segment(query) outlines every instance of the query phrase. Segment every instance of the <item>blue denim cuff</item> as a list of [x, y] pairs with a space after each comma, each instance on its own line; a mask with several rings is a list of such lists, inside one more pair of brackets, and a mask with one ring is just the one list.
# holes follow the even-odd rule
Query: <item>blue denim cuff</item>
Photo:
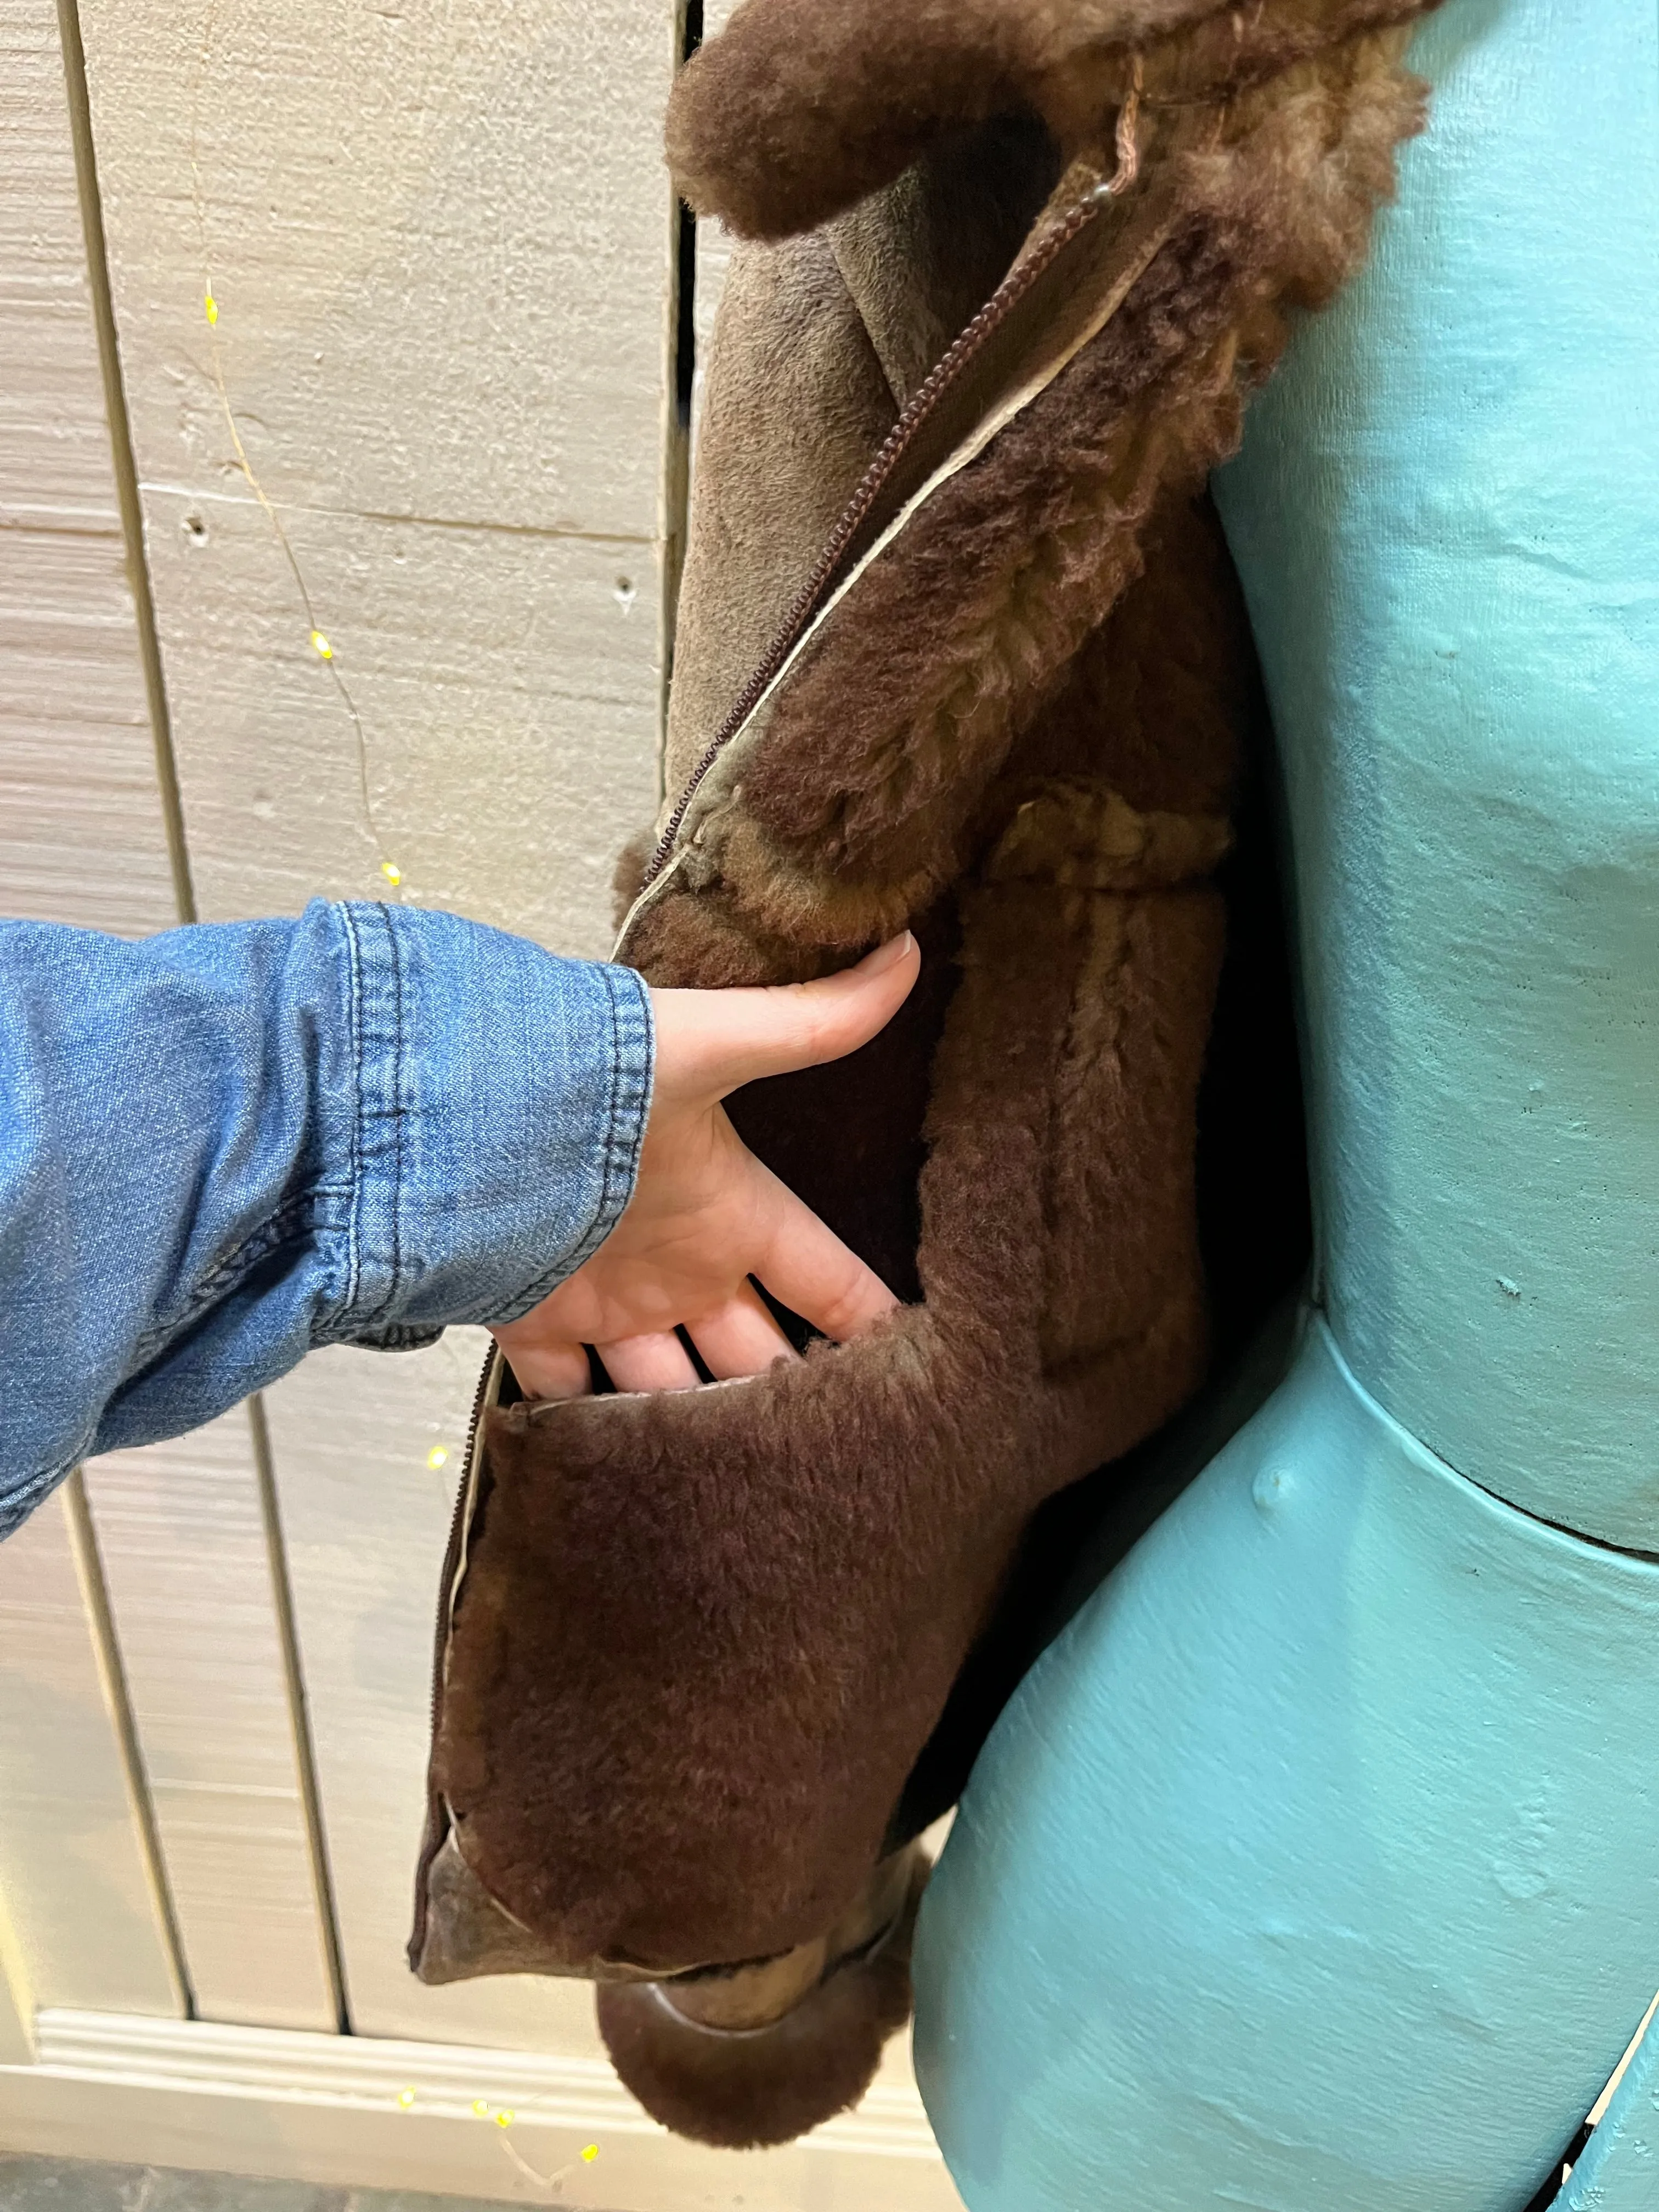
[[559, 959], [531, 943], [441, 913], [317, 901], [297, 918], [184, 927], [137, 944], [54, 925], [0, 922], [0, 1522], [3, 1531], [81, 1455], [149, 1442], [201, 1424], [288, 1371], [320, 1342], [414, 1346], [455, 1321], [501, 1321], [523, 1314], [599, 1247], [630, 1198], [651, 1096], [654, 1047], [648, 993], [631, 970]]
[[424, 909], [349, 904], [337, 908], [347, 939], [356, 1082], [351, 1116], [330, 1131], [326, 1150], [336, 1176], [355, 1193], [333, 1308], [317, 1340], [409, 1345], [448, 1322], [508, 1322], [532, 1309], [599, 1247], [631, 1197], [653, 1090], [653, 1038], [648, 990], [632, 969], [562, 959], [523, 939]]

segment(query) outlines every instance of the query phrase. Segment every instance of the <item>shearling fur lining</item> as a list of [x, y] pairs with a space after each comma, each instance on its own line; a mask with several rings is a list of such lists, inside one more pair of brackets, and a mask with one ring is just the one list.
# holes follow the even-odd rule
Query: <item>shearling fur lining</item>
[[1425, 11], [1425, 0], [968, 0], [950, 9], [863, 3], [863, 0], [749, 0], [682, 74], [669, 109], [667, 137], [671, 164], [686, 198], [742, 236], [779, 237], [820, 223], [900, 175], [942, 129], [1020, 112], [1042, 118], [1068, 154], [1099, 131], [1101, 115], [1116, 110], [1139, 70], [1146, 106], [1222, 99], [1358, 33], [1406, 23]]
[[1079, 781], [1052, 782], [1021, 803], [986, 864], [991, 882], [1027, 878], [1094, 890], [1165, 888], [1212, 873], [1232, 842], [1231, 826], [1224, 816], [1193, 817], [1164, 812], [1139, 813], [1111, 789]]
[[886, 2040], [904, 2026], [910, 2011], [909, 1963], [916, 1910], [927, 1873], [923, 1863], [896, 1925], [863, 1954], [837, 1963], [798, 2004], [767, 2028], [730, 2033], [705, 2029], [678, 2012], [662, 1984], [601, 1990], [596, 2007], [600, 2030], [621, 2080], [653, 2118], [680, 2134], [718, 2147], [744, 2149], [786, 2142], [858, 2102], [873, 2078]]
[[[980, 889], [967, 902], [958, 981], [933, 1068], [918, 1266], [923, 1299], [868, 1336], [725, 1391], [513, 1407], [489, 1420], [489, 1487], [454, 1617], [434, 1778], [455, 1812], [467, 1860], [512, 1914], [582, 1971], [611, 1960], [672, 1972], [694, 1960], [763, 1958], [809, 1939], [837, 1917], [879, 1855], [892, 1806], [997, 1588], [1014, 1536], [1041, 1495], [1133, 1441], [1176, 1406], [1200, 1372], [1204, 1337], [1191, 1189], [1194, 1108], [1222, 927], [1212, 892], [1087, 893], [1013, 882]], [[1057, 1152], [1093, 1163], [1073, 1188], [1053, 1182]]]
[[1054, 682], [1142, 565], [1142, 536], [1162, 501], [1187, 493], [1237, 443], [1243, 392], [1278, 356], [1286, 326], [1277, 298], [1322, 299], [1358, 258], [1376, 201], [1392, 186], [1391, 147], [1420, 119], [1420, 88], [1394, 69], [1390, 40], [1345, 54], [1335, 83], [1315, 78], [1251, 129], [1242, 149], [1188, 163], [1194, 203], [1182, 236], [1169, 244], [1113, 324], [980, 459], [944, 487], [822, 625], [744, 771], [743, 806], [708, 828], [691, 879], [721, 879], [764, 929], [854, 947], [900, 925], [958, 871], [975, 800]]

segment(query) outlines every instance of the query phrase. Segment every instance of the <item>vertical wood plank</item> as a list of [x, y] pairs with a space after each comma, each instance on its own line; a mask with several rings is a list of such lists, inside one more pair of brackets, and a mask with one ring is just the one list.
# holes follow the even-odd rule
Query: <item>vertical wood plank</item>
[[284, 1470], [284, 1516], [354, 2024], [360, 2033], [598, 2056], [587, 1986], [520, 1977], [430, 1989], [415, 1981], [405, 1961], [415, 1860], [422, 1825], [435, 1609], [441, 1563], [472, 1401], [487, 1341], [482, 1330], [454, 1329], [429, 1351], [391, 1356], [338, 1347], [319, 1354], [265, 1395], [276, 1462]]
[[[655, 811], [671, 550], [674, 208], [659, 137], [679, 35], [674, 0], [509, 0], [484, 16], [441, 0], [366, 12], [339, 0], [192, 0], [172, 12], [81, 0], [115, 305], [193, 876], [206, 917], [296, 909], [310, 895], [393, 896], [458, 910], [579, 955], [608, 950], [614, 858]], [[465, 1335], [420, 1356], [324, 1353], [266, 1399], [354, 2024], [364, 2032], [593, 2051], [589, 1992], [534, 1981], [426, 1992], [403, 1963], [426, 1750], [431, 1608], [476, 1361]]]
[[654, 810], [661, 667], [667, 292], [673, 225], [658, 123], [674, 61], [674, 11], [665, 0], [514, 0], [484, 16], [436, 1], [368, 11], [340, 0], [203, 0], [170, 13], [83, 0], [82, 21], [115, 300], [193, 871], [204, 915], [292, 909], [312, 892], [384, 895], [391, 862], [402, 895], [458, 908], [573, 951], [605, 948], [614, 855]]
[[0, 1895], [0, 2065], [31, 2064], [34, 2058], [34, 2001], [21, 1948], [3, 1899]]
[[[374, 819], [365, 815], [354, 731], [326, 668], [294, 629], [294, 585], [264, 514], [247, 501], [151, 487], [144, 497], [198, 899], [204, 919], [298, 910], [310, 896], [400, 896], [527, 934], [562, 952], [603, 957], [611, 944], [610, 879], [621, 844], [655, 811], [659, 661], [652, 601], [658, 557], [654, 548], [621, 536], [584, 539], [472, 526], [441, 531], [398, 520], [298, 512], [284, 520], [349, 678], [364, 727]], [[404, 878], [395, 893], [379, 872], [388, 860]]]
[[105, 1700], [60, 1494], [0, 1547], [0, 1888], [33, 2001], [39, 2004], [173, 2015], [179, 2009], [135, 1830], [122, 1762]]
[[[0, 191], [0, 902], [9, 912], [142, 933], [178, 919], [137, 622], [131, 589], [95, 323], [58, 20], [50, 0], [0, 0], [7, 65], [0, 74], [0, 133], [8, 189]], [[257, 1954], [263, 1921], [258, 1873], [240, 1888], [234, 1927], [217, 1929], [198, 1903], [207, 1823], [180, 1819], [165, 1727], [160, 1732], [164, 1842], [180, 1861], [160, 1869], [164, 1891], [189, 1895], [210, 1995], [233, 2018], [252, 2017], [221, 1989], [228, 1957], [245, 1973], [249, 1934]], [[74, 1883], [41, 1880], [27, 1917], [46, 1953], [46, 1986], [81, 1971], [73, 1956], [55, 1960], [64, 1923], [79, 1916]], [[97, 1564], [106, 1586], [127, 1595], [153, 1561], [124, 1546], [128, 1523], [118, 1511]], [[283, 1989], [268, 2016], [313, 2027], [325, 2022], [312, 1992], [299, 2004]], [[162, 1574], [145, 1582], [142, 1626], [151, 1628], [175, 1594]], [[67, 1739], [39, 1747], [38, 1763], [51, 1773], [85, 1754]], [[237, 1564], [269, 1613], [262, 1546]], [[284, 1979], [295, 1979], [292, 1959], [316, 1958], [314, 1926], [307, 1944], [282, 1946]], [[127, 1477], [113, 1467], [99, 1478], [107, 1496], [120, 1498]], [[173, 1559], [173, 1581], [198, 1579], [186, 1555]], [[213, 1806], [222, 1832], [234, 1801], [221, 1796]], [[146, 1840], [140, 1826], [131, 1838], [143, 1872]], [[58, 1785], [70, 1792], [85, 1778], [64, 1771]], [[117, 1660], [123, 1683], [131, 1681], [130, 1654]], [[283, 1724], [281, 1700], [266, 1722]], [[35, 1544], [52, 1525], [41, 1516]]]
[[168, 926], [176, 917], [139, 650], [111, 456], [53, 0], [0, 0], [0, 913], [138, 933]]
[[61, 1486], [60, 1495], [82, 1608], [89, 1632], [101, 1692], [116, 1742], [131, 1822], [176, 2008], [190, 2016], [193, 2008], [170, 1881], [155, 1823], [153, 1800], [137, 1736], [125, 1665], [112, 1613], [107, 1583], [82, 1471], [77, 1467]]
[[246, 1409], [239, 1408], [190, 1436], [90, 1461], [84, 1471], [140, 1745], [198, 2014], [233, 2023], [328, 2029], [335, 2021], [269, 1575], [264, 1525]]

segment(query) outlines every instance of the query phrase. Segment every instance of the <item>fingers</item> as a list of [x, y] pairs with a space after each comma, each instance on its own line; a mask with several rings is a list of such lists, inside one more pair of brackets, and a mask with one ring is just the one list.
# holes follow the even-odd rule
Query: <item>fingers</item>
[[700, 1376], [679, 1339], [671, 1332], [616, 1340], [596, 1347], [607, 1373], [617, 1391], [630, 1393], [693, 1389], [699, 1386]]
[[[719, 1380], [759, 1375], [780, 1358], [795, 1358], [793, 1349], [758, 1295], [747, 1284], [734, 1298], [695, 1324], [694, 1340], [708, 1371]], [[677, 1334], [668, 1331], [612, 1340], [595, 1346], [615, 1389], [627, 1394], [697, 1388], [702, 1379]], [[592, 1375], [585, 1346], [562, 1343], [532, 1345], [514, 1340], [511, 1327], [499, 1334], [516, 1380], [526, 1398], [538, 1401], [571, 1399], [592, 1392]]]
[[874, 1273], [788, 1188], [757, 1162], [757, 1172], [769, 1183], [769, 1231], [763, 1255], [752, 1271], [775, 1298], [836, 1342], [855, 1336], [897, 1306], [899, 1301]]
[[761, 1374], [779, 1358], [795, 1358], [794, 1350], [758, 1294], [747, 1284], [732, 1302], [691, 1325], [690, 1332], [701, 1358], [714, 1378], [723, 1380]]
[[885, 1025], [906, 999], [920, 970], [920, 950], [908, 931], [839, 974], [801, 985], [707, 991], [653, 991], [658, 1096], [672, 1099], [718, 1098], [750, 1081], [842, 1057], [866, 1042]]
[[521, 1390], [527, 1398], [534, 1400], [568, 1399], [587, 1394], [592, 1387], [591, 1371], [585, 1349], [580, 1345], [557, 1342], [538, 1343], [517, 1339], [511, 1326], [495, 1333]]

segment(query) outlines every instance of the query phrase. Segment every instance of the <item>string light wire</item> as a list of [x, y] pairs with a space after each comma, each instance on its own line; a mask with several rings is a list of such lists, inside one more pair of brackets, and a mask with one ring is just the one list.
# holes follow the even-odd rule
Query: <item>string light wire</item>
[[591, 2165], [599, 2156], [599, 2145], [591, 2143], [583, 2148], [578, 2160], [570, 2160], [550, 2176], [543, 2175], [526, 2160], [513, 2143], [507, 2132], [513, 2117], [509, 2112], [504, 2119], [498, 2116], [498, 2140], [516, 2166], [525, 2176], [552, 2195], [562, 2194], [565, 2178], [574, 2171], [579, 2164]]
[[[489, 2099], [482, 2096], [473, 2100], [471, 2112], [481, 2120], [493, 2121], [498, 2142], [520, 2173], [553, 2197], [562, 2194], [564, 2180], [580, 2165], [592, 2165], [599, 2156], [599, 2144], [592, 2142], [583, 2147], [577, 2159], [570, 2160], [550, 2176], [543, 2174], [526, 2159], [511, 2141], [509, 2132], [518, 2116], [512, 2107], [493, 2107]], [[400, 2109], [411, 2112], [420, 2101], [417, 2090], [411, 2084], [398, 2092], [396, 2101]]]

